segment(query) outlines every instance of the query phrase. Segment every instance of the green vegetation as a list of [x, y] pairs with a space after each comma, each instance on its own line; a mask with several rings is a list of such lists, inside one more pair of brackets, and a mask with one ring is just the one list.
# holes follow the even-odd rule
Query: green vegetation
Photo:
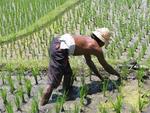
[[25, 79], [25, 85], [27, 94], [29, 98], [31, 97], [31, 93], [32, 85], [30, 79]]
[[1, 89], [1, 96], [3, 100], [3, 103], [6, 105], [8, 103], [7, 98], [7, 92], [5, 88], [3, 89]]
[[117, 112], [115, 113], [121, 113], [121, 111], [123, 103], [123, 96], [122, 95], [118, 95], [116, 101], [114, 103], [113, 101], [111, 102], [115, 111]]
[[[108, 85], [108, 80], [105, 80], [102, 84], [102, 92], [97, 92], [98, 96], [102, 94], [103, 99], [95, 100], [101, 103], [98, 106], [98, 111], [102, 113], [107, 113], [110, 109], [118, 113], [122, 112], [123, 103], [127, 101], [129, 102], [126, 104], [137, 104], [133, 105], [132, 113], [141, 112], [148, 103], [148, 99], [150, 96], [145, 95], [145, 91], [143, 91], [146, 79], [144, 78], [146, 74], [144, 68], [139, 70], [134, 71], [133, 69], [129, 69], [127, 64], [129, 60], [135, 59], [141, 67], [150, 67], [150, 60], [149, 47], [150, 39], [149, 35], [150, 23], [149, 0], [143, 0], [145, 1], [137, 0], [98, 0], [48, 0], [0, 0], [0, 15], [1, 13], [0, 22], [0, 83], [1, 87], [0, 91], [2, 103], [4, 104], [4, 108], [6, 112], [11, 113], [24, 109], [24, 106], [28, 106], [31, 101], [31, 107], [30, 111], [22, 111], [27, 112], [36, 113], [40, 112], [38, 107], [39, 99], [42, 94], [44, 86], [40, 88], [45, 78], [43, 75], [47, 74], [47, 70], [50, 58], [48, 52], [49, 45], [53, 38], [57, 35], [68, 33], [86, 35], [90, 35], [95, 28], [104, 27], [108, 27], [113, 33], [113, 37], [114, 41], [110, 41], [108, 48], [103, 48], [107, 61], [115, 67], [118, 67], [118, 63], [127, 66], [117, 70], [119, 70], [124, 84], [118, 87], [118, 85], [114, 82], [116, 88], [111, 91], [107, 91]], [[71, 112], [77, 113], [81, 112], [83, 107], [86, 108], [84, 100], [85, 100], [88, 94], [88, 87], [85, 81], [85, 76], [90, 76], [91, 84], [95, 82], [91, 78], [92, 73], [83, 60], [82, 57], [71, 57], [70, 60], [71, 66], [73, 70], [73, 80], [78, 76], [81, 76], [81, 83], [79, 95], [80, 97], [79, 104], [75, 104], [75, 105]], [[62, 96], [58, 97], [54, 109], [56, 113], [62, 112], [66, 97], [66, 93]], [[128, 83], [134, 82], [136, 87], [132, 89], [132, 87], [128, 88]], [[122, 94], [121, 90], [125, 87], [128, 94], [125, 95], [126, 91]], [[136, 75], [137, 79], [132, 80], [132, 72]], [[99, 63], [92, 57], [99, 70]], [[39, 75], [41, 75], [41, 79], [39, 79]], [[113, 99], [109, 102], [109, 98]], [[106, 90], [108, 95], [106, 97]], [[36, 94], [40, 97], [35, 96]]]

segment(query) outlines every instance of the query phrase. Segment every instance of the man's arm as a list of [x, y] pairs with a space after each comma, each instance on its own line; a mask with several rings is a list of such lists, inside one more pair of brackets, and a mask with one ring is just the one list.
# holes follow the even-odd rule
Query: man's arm
[[104, 57], [102, 50], [100, 53], [96, 55], [98, 59], [98, 60], [103, 67], [107, 72], [111, 74], [116, 75], [120, 78], [120, 74], [109, 64], [107, 62]]
[[87, 64], [91, 70], [92, 71], [94, 72], [96, 76], [98, 76], [103, 82], [104, 79], [103, 78], [99, 73], [95, 65], [91, 59], [91, 56], [89, 55], [84, 55], [85, 59]]

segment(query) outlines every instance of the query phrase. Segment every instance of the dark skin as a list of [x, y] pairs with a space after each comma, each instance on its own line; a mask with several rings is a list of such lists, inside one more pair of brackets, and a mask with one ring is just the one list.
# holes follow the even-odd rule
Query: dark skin
[[[99, 73], [95, 65], [91, 59], [91, 55], [92, 55], [96, 56], [99, 62], [108, 73], [115, 75], [117, 75], [119, 78], [120, 80], [120, 75], [112, 66], [108, 64], [104, 57], [103, 53], [102, 48], [104, 45], [105, 44], [100, 41], [99, 42], [95, 40], [90, 37], [86, 36], [82, 36], [78, 35], [80, 36], [73, 36], [75, 41], [75, 50], [73, 55], [76, 56], [84, 55], [84, 56], [86, 60], [86, 62], [90, 69], [94, 72], [97, 77], [103, 81], [104, 80], [102, 76]], [[41, 105], [44, 105], [48, 103], [49, 99], [54, 88], [50, 85], [47, 85], [47, 87], [45, 89], [43, 96], [42, 95]]]

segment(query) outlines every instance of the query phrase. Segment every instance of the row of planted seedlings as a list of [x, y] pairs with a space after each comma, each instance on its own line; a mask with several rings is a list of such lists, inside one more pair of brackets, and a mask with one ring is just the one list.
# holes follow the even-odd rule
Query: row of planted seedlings
[[[115, 87], [116, 85], [117, 90], [117, 92], [115, 91], [112, 92], [117, 94], [113, 98], [113, 94], [108, 92], [108, 88], [110, 87], [109, 82], [110, 81], [106, 79], [102, 84], [102, 90], [104, 97], [108, 98], [107, 99], [103, 101], [102, 99], [100, 103], [99, 101], [98, 110], [101, 113], [117, 112], [115, 113], [128, 112], [135, 113], [139, 112], [143, 112], [148, 105], [150, 104], [149, 100], [150, 94], [150, 89], [144, 89], [144, 87], [143, 87], [145, 83], [144, 76], [148, 76], [145, 74], [147, 73], [145, 69], [143, 68], [140, 69], [135, 71], [134, 69], [134, 71], [128, 68], [127, 63], [125, 63], [125, 66], [121, 68], [120, 73], [121, 71], [121, 75], [122, 81], [120, 86], [117, 86], [118, 85], [114, 82]], [[133, 80], [137, 81], [137, 89], [135, 90], [138, 90], [136, 96], [137, 96], [136, 100], [132, 100], [131, 98], [128, 102], [125, 98], [127, 92], [125, 92], [124, 87], [126, 87], [127, 82], [132, 82]], [[136, 79], [134, 79], [130, 80], [130, 78], [134, 72]], [[135, 101], [137, 103], [133, 103], [136, 105], [131, 104], [131, 101]], [[132, 96], [131, 91], [129, 94], [131, 94], [130, 96]], [[134, 94], [134, 90], [132, 93]], [[135, 99], [134, 97], [133, 99]]]
[[[107, 53], [111, 56], [109, 57], [118, 58], [123, 53], [132, 37], [138, 32], [135, 33], [136, 29], [132, 29], [137, 27], [140, 34], [141, 27], [146, 28], [147, 24], [146, 25], [145, 23], [143, 27], [139, 24], [140, 23], [137, 18], [141, 18], [137, 16], [139, 15], [138, 10], [142, 10], [143, 9], [138, 9], [138, 6], [140, 6], [140, 4], [138, 4], [138, 0], [135, 3], [129, 10], [126, 4], [125, 4], [123, 8], [119, 9], [121, 5], [117, 6], [116, 5], [116, 0], [111, 3], [108, 1], [100, 1], [97, 3], [93, 1], [88, 1], [88, 0], [84, 2], [75, 7], [74, 7], [70, 10], [69, 10], [60, 18], [56, 19], [50, 26], [39, 31], [35, 33], [31, 34], [27, 37], [24, 38], [26, 39], [19, 40], [19, 44], [16, 46], [17, 50], [15, 50], [13, 54], [16, 55], [15, 52], [16, 51], [18, 57], [26, 58], [26, 56], [24, 55], [26, 54], [30, 55], [27, 58], [34, 58], [32, 57], [38, 58], [42, 58], [46, 53], [48, 44], [47, 43], [54, 35], [55, 34], [61, 34], [66, 32], [78, 34], [88, 34], [97, 27], [102, 27], [106, 26], [111, 28], [111, 27], [115, 30], [112, 32], [116, 32], [115, 37], [114, 35], [116, 41], [118, 40], [117, 44], [119, 48], [119, 49], [112, 48], [113, 43], [109, 45], [108, 51]], [[8, 54], [9, 52], [8, 51], [12, 52], [10, 48], [10, 46], [14, 50], [13, 45], [15, 44], [11, 43], [9, 44], [13, 46], [5, 45], [5, 44], [1, 46], [1, 56], [4, 58], [10, 57], [10, 55], [13, 59], [15, 56]], [[116, 52], [116, 54], [112, 55], [111, 54], [114, 49]], [[124, 12], [124, 8], [128, 9], [128, 13]], [[131, 10], [134, 10], [135, 14], [133, 16]], [[147, 19], [142, 19], [143, 22]], [[109, 12], [107, 13], [102, 13], [104, 12]], [[117, 10], [119, 10], [118, 12], [117, 14]], [[148, 23], [148, 21], [145, 22]], [[138, 24], [138, 27], [136, 25]], [[33, 42], [30, 41], [33, 40]], [[17, 43], [17, 41], [14, 42]], [[24, 48], [22, 46], [23, 44]], [[124, 24], [127, 23], [129, 24]], [[24, 50], [25, 47], [25, 52]], [[6, 52], [7, 49], [7, 53]]]
[[[64, 25], [66, 20], [65, 21], [63, 20], [64, 19], [66, 19], [66, 15], [61, 19], [59, 19], [55, 21], [52, 25], [47, 28], [43, 29], [38, 32], [32, 34], [19, 40], [12, 42], [13, 43], [2, 44], [0, 49], [1, 53], [1, 57], [5, 59], [9, 59], [24, 58], [28, 58], [28, 59], [32, 58], [36, 58], [38, 59], [43, 57], [48, 56], [47, 48], [48, 48], [49, 41], [51, 41], [55, 33], [58, 33], [58, 30], [61, 28], [62, 28], [61, 31], [63, 34], [66, 30], [66, 28], [67, 28], [69, 32], [69, 29], [71, 28], [60, 27]], [[69, 13], [71, 14], [70, 11]]]
[[48, 56], [48, 52], [47, 51], [49, 42], [48, 41], [48, 37], [50, 37], [50, 35], [48, 33], [44, 32], [44, 33], [48, 35], [44, 35], [43, 33], [43, 31], [41, 31], [41, 32], [37, 34], [37, 33], [34, 34], [29, 36], [26, 38], [12, 42], [13, 43], [2, 44], [0, 49], [1, 53], [2, 54], [0, 54], [2, 58], [9, 59], [30, 59], [34, 57], [35, 58], [40, 59], [41, 57], [39, 56], [45, 57], [43, 56]]
[[[142, 12], [143, 10], [144, 9], [139, 7], [143, 5], [141, 4], [137, 4], [139, 5], [133, 4], [131, 8], [132, 9], [128, 9], [128, 13], [126, 12], [120, 12], [116, 15], [120, 15], [121, 16], [116, 16], [117, 20], [118, 20], [118, 24], [115, 29], [115, 35], [114, 33], [115, 40], [112, 44], [111, 43], [107, 50], [107, 55], [109, 59], [111, 57], [119, 59], [118, 58], [122, 57], [121, 56], [124, 58], [130, 57], [134, 57], [135, 51], [138, 47], [136, 46], [139, 46], [139, 42], [145, 38], [144, 40], [149, 40], [147, 34], [148, 36], [148, 25], [149, 23], [146, 18], [143, 17], [147, 14], [148, 7], [146, 11]], [[114, 50], [115, 50], [115, 54], [113, 55], [111, 55]], [[143, 21], [145, 22], [143, 25]], [[118, 31], [117, 29], [118, 27]], [[145, 52], [144, 50], [143, 52]]]
[[[40, 96], [41, 98], [42, 90], [43, 90], [39, 84], [39, 82], [43, 79], [42, 75], [43, 76], [40, 72], [39, 68], [35, 67], [31, 69], [30, 69], [29, 73], [24, 67], [20, 67], [19, 70], [14, 70], [12, 66], [13, 65], [7, 65], [7, 67], [5, 69], [1, 70], [0, 75], [1, 86], [2, 86], [0, 90], [1, 100], [0, 102], [3, 108], [1, 108], [2, 112], [13, 113], [20, 111], [35, 113], [37, 113], [39, 110], [39, 105], [38, 107]], [[31, 109], [30, 107], [31, 105]], [[27, 111], [28, 110], [30, 111]]]
[[[64, 0], [55, 0], [47, 1], [49, 0], [44, 1], [40, 0], [37, 1], [33, 0], [32, 1], [28, 0], [24, 1], [20, 1], [12, 0], [13, 1], [5, 0], [1, 0], [0, 3], [0, 11], [1, 15], [0, 22], [0, 36], [8, 35], [8, 34], [16, 32], [32, 24], [37, 20], [49, 12], [53, 10], [60, 5], [67, 1]], [[23, 4], [25, 5], [22, 5]]]

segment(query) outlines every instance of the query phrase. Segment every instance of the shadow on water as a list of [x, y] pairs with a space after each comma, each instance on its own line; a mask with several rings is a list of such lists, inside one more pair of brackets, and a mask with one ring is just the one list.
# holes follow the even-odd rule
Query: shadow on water
[[[88, 95], [86, 96], [90, 95], [95, 94], [99, 92], [102, 92], [103, 90], [103, 83], [100, 81], [91, 81], [91, 83], [87, 84], [86, 84], [88, 88]], [[71, 91], [69, 95], [67, 97], [66, 101], [72, 101], [78, 99], [76, 98], [80, 98], [80, 86], [73, 86]], [[117, 89], [120, 84], [119, 85], [118, 81], [108, 80], [107, 91], [112, 91], [116, 89]], [[49, 102], [50, 103], [55, 103], [57, 100], [57, 98], [63, 95], [63, 89], [58, 90], [59, 93], [53, 93], [51, 98]], [[91, 99], [87, 97], [85, 98], [88, 104], [90, 104], [91, 100]]]

